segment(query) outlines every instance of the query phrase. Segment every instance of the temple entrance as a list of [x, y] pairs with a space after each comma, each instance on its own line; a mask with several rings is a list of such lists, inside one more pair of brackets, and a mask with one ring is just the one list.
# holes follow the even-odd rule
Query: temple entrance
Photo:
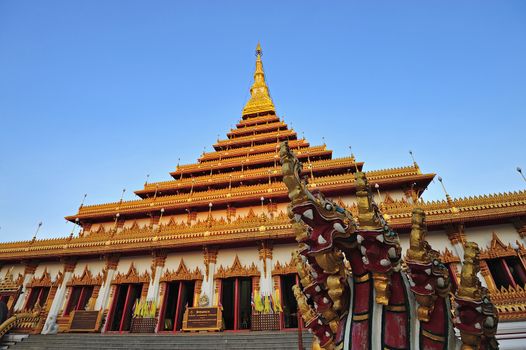
[[195, 281], [175, 281], [167, 284], [167, 289], [165, 295], [163, 313], [160, 319], [161, 320], [160, 325], [162, 331], [180, 331], [182, 327], [183, 316], [187, 306], [193, 306], [194, 299]]
[[283, 311], [283, 328], [298, 328], [298, 315], [297, 302], [293, 293], [292, 288], [297, 282], [297, 276], [294, 274], [289, 274], [285, 275], [280, 275], [280, 282], [281, 300]]
[[130, 330], [131, 321], [133, 314], [133, 308], [136, 302], [140, 297], [142, 289], [142, 284], [119, 284], [115, 293], [115, 298], [113, 301], [113, 306], [111, 312], [110, 327], [109, 331], [117, 331], [121, 332]]
[[92, 286], [74, 286], [72, 288], [70, 296], [66, 307], [64, 313], [65, 316], [69, 315], [72, 311], [81, 310], [85, 310], [90, 299], [92, 295], [94, 287]]
[[221, 304], [223, 308], [224, 330], [236, 330], [251, 329], [251, 318], [252, 308], [251, 304], [252, 290], [252, 278], [240, 277], [238, 278], [230, 278], [222, 279], [221, 284]]
[[43, 307], [45, 304], [47, 300], [48, 294], [49, 296], [50, 287], [32, 287], [27, 302], [24, 308], [26, 310], [31, 310], [38, 305], [38, 306]]

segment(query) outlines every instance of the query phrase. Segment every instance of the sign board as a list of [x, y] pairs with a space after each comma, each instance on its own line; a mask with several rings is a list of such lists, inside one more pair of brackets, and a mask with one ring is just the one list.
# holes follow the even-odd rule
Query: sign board
[[77, 310], [72, 313], [68, 332], [81, 332], [98, 331], [100, 321], [100, 317], [102, 313], [99, 311], [91, 311]]
[[183, 324], [183, 331], [220, 331], [222, 328], [222, 313], [219, 307], [215, 306], [216, 307], [187, 307], [184, 315]]

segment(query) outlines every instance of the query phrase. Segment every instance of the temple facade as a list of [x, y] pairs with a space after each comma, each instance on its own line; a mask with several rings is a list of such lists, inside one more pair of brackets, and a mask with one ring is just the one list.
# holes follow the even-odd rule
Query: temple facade
[[[285, 140], [303, 165], [303, 173], [311, 190], [319, 190], [352, 213], [357, 213], [355, 174], [365, 166], [353, 156], [334, 158], [327, 145], [312, 145], [293, 130], [278, 116], [265, 79], [260, 45], [256, 50], [256, 65], [249, 99], [235, 128], [213, 145], [214, 152], [205, 153], [193, 164], [178, 165], [168, 181], [144, 184], [144, 188], [135, 191], [137, 200], [81, 206], [76, 214], [65, 217], [82, 228], [79, 235], [0, 244], [0, 296], [11, 313], [27, 313], [35, 316], [15, 327], [14, 331], [40, 333], [77, 331], [96, 332], [132, 332], [134, 319], [147, 314], [154, 332], [181, 332], [186, 306], [217, 305], [222, 307], [224, 329], [233, 331], [255, 329], [258, 314], [254, 309], [254, 298], [271, 299], [272, 327], [283, 330], [301, 327], [292, 287], [299, 279], [291, 254], [297, 247], [291, 221], [287, 215], [288, 191], [282, 180], [279, 152], [279, 144]], [[427, 215], [428, 240], [448, 267], [453, 286], [458, 283], [465, 242], [474, 240], [481, 248], [481, 278], [499, 312], [499, 339], [518, 339], [526, 336], [526, 192], [490, 194], [466, 198], [452, 198], [446, 194], [446, 200], [427, 202], [420, 197], [436, 174], [423, 172], [415, 162], [401, 167], [365, 171], [369, 183], [374, 185], [374, 195], [391, 227], [399, 233], [405, 253], [411, 226], [411, 212], [416, 201]], [[139, 315], [138, 308], [149, 311]]]

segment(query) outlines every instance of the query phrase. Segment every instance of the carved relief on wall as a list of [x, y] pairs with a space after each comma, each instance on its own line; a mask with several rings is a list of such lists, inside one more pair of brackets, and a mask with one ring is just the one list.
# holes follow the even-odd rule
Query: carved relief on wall
[[211, 264], [215, 264], [217, 260], [217, 256], [218, 252], [217, 249], [213, 249], [205, 246], [204, 248], [203, 246], [203, 260], [205, 267], [205, 274], [207, 281], [209, 277], [209, 265]]
[[446, 247], [444, 251], [440, 256], [442, 263], [446, 264], [453, 263], [459, 263], [461, 262], [459, 257], [454, 254], [447, 248]]
[[20, 273], [16, 282], [15, 280], [14, 280], [12, 271], [13, 269], [14, 268], [10, 268], [7, 272], [3, 279], [0, 282], [0, 292], [4, 293], [8, 293], [17, 292], [19, 287], [21, 283], [19, 285], [20, 277], [22, 277], [22, 281], [23, 281], [23, 277]]
[[526, 319], [526, 304], [523, 302], [526, 298], [526, 291], [522, 286], [517, 285], [516, 289], [509, 285], [508, 289], [502, 286], [498, 293], [493, 292], [491, 295], [491, 299], [499, 312], [499, 319], [513, 321], [522, 320]]
[[63, 274], [62, 272], [58, 272], [57, 276], [54, 281], [52, 279], [46, 267], [40, 278], [33, 277], [32, 280], [28, 283], [27, 287], [29, 288], [38, 287], [54, 287], [59, 286], [63, 279]]
[[266, 277], [267, 273], [267, 259], [272, 260], [273, 248], [271, 243], [267, 241], [263, 241], [259, 243], [258, 251], [259, 253], [259, 259], [263, 261], [264, 274]]
[[500, 240], [494, 231], [491, 242], [487, 249], [481, 251], [480, 255], [480, 259], [492, 259], [505, 257], [510, 256], [517, 256], [517, 251], [513, 248], [512, 248], [510, 244], [506, 245]]
[[150, 274], [146, 270], [140, 275], [132, 262], [128, 271], [127, 274], [119, 273], [113, 278], [112, 284], [135, 283], [149, 283], [150, 279]]
[[278, 260], [276, 263], [272, 271], [272, 275], [278, 275], [293, 274], [297, 273], [297, 270], [296, 265], [292, 257], [291, 256], [291, 260], [287, 263], [282, 264]]
[[215, 274], [215, 278], [219, 278], [242, 277], [246, 277], [259, 276], [260, 274], [259, 270], [253, 262], [249, 267], [247, 267], [241, 264], [237, 254], [231, 267], [225, 268], [221, 265]]
[[156, 272], [158, 267], [164, 267], [167, 255], [165, 251], [163, 250], [158, 250], [160, 251], [156, 251], [152, 252], [151, 276], [151, 280], [155, 280]]
[[203, 276], [201, 272], [197, 266], [194, 271], [190, 271], [186, 265], [183, 259], [181, 259], [179, 266], [176, 271], [172, 270], [173, 271], [167, 270], [161, 277], [161, 282], [166, 282], [182, 280], [202, 280]]
[[24, 267], [24, 275], [30, 274], [34, 274], [38, 265], [39, 264], [29, 261], [23, 261]]
[[23, 283], [24, 279], [24, 275], [20, 273], [19, 273], [17, 278], [15, 282], [17, 286], [21, 286]]
[[88, 268], [88, 265], [86, 265], [84, 270], [82, 274], [80, 276], [78, 275], [74, 275], [67, 284], [68, 288], [70, 286], [95, 285], [102, 285], [103, 281], [103, 277], [101, 273], [100, 273], [95, 276], [94, 276]]
[[460, 244], [464, 244], [466, 242], [466, 238], [465, 234], [464, 225], [460, 224], [451, 224], [445, 226], [445, 230], [448, 237], [452, 245]]

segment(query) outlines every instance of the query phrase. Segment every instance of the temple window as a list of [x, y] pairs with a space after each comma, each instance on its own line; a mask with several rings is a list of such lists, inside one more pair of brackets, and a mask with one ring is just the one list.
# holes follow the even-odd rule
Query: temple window
[[48, 296], [50, 288], [48, 287], [32, 287], [31, 290], [28, 300], [24, 309], [27, 310], [31, 310], [37, 306], [43, 307], [44, 306]]
[[69, 315], [72, 311], [81, 310], [85, 310], [93, 292], [93, 286], [74, 286], [72, 288], [70, 296], [65, 310], [64, 315], [65, 316]]
[[503, 258], [491, 259], [486, 260], [489, 270], [497, 288], [499, 289], [503, 287], [508, 288], [511, 286], [514, 288], [518, 285], [523, 286], [526, 284], [526, 271], [519, 257], [515, 256], [511, 256]]

